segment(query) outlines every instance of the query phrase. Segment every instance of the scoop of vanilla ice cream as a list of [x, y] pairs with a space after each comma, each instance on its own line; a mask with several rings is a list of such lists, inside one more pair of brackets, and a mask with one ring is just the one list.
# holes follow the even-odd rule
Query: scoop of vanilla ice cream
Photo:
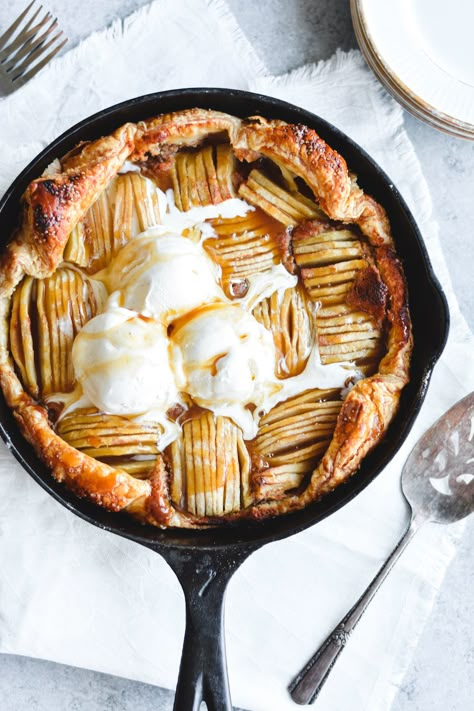
[[108, 413], [129, 415], [140, 414], [153, 409], [167, 410], [177, 399], [174, 377], [169, 360], [169, 347], [165, 328], [163, 324], [124, 308], [110, 307], [106, 311], [89, 321], [77, 335], [73, 344], [72, 357], [75, 374], [85, 394], [98, 409]]
[[120, 289], [122, 297], [121, 305], [139, 313], [152, 316], [166, 324], [183, 314], [203, 304], [226, 299], [217, 282], [217, 268], [200, 245], [183, 236], [165, 233], [161, 227], [150, 229], [133, 239], [121, 249], [108, 268], [104, 280], [110, 293]]
[[257, 403], [263, 394], [266, 384], [274, 382], [275, 348], [272, 335], [248, 312], [238, 305], [218, 303], [210, 305], [179, 321], [171, 335], [173, 346], [173, 360], [178, 386], [190, 394], [196, 403], [215, 411], [221, 405]]

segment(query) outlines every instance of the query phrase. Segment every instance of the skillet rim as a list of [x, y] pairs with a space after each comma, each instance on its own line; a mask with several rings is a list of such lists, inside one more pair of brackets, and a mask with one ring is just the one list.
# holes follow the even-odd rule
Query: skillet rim
[[[65, 153], [80, 141], [100, 136], [127, 121], [138, 121], [160, 113], [194, 107], [212, 108], [243, 117], [259, 113], [268, 117], [303, 123], [315, 129], [327, 143], [344, 157], [351, 168], [356, 163], [363, 167], [356, 170], [361, 185], [374, 179], [376, 189], [367, 190], [384, 205], [391, 219], [402, 222], [416, 245], [416, 258], [423, 268], [424, 286], [428, 285], [435, 302], [430, 304], [438, 325], [438, 340], [431, 344], [419, 363], [415, 331], [415, 347], [412, 364], [417, 371], [416, 378], [402, 392], [399, 411], [383, 440], [364, 460], [358, 471], [346, 482], [302, 510], [260, 522], [242, 521], [222, 527], [204, 530], [157, 529], [139, 524], [126, 515], [108, 512], [75, 495], [53, 479], [49, 471], [37, 457], [28, 442], [22, 437], [2, 396], [0, 403], [0, 435], [19, 462], [44, 490], [73, 513], [98, 527], [155, 549], [178, 548], [223, 549], [244, 544], [254, 547], [297, 533], [329, 516], [354, 498], [380, 474], [404, 442], [422, 406], [434, 367], [444, 348], [449, 331], [449, 311], [443, 290], [434, 272], [419, 229], [405, 201], [388, 176], [363, 149], [339, 129], [315, 114], [278, 99], [246, 91], [217, 88], [189, 88], [152, 93], [121, 102], [98, 112], [70, 127], [37, 155], [14, 180], [0, 200], [0, 219], [11, 212], [18, 214], [18, 199], [29, 182], [40, 174], [53, 158]], [[421, 288], [407, 278], [408, 289], [412, 297]], [[114, 127], [98, 128], [112, 120]], [[379, 200], [376, 192], [385, 193], [384, 200]], [[398, 255], [400, 243], [396, 237]], [[8, 239], [12, 233], [7, 229]]]

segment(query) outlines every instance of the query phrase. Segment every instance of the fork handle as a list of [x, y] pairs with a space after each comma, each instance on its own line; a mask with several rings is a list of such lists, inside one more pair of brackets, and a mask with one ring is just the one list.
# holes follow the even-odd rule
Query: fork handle
[[307, 664], [294, 679], [288, 687], [293, 701], [301, 705], [310, 704], [314, 702], [348, 640], [351, 633], [377, 591], [423, 521], [412, 516], [408, 528], [388, 558], [360, 598], [352, 608], [333, 630]]

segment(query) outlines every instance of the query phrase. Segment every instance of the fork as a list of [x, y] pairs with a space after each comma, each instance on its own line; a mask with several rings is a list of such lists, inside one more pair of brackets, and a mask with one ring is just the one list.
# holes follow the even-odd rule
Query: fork
[[63, 32], [58, 29], [58, 21], [48, 12], [42, 11], [44, 6], [34, 7], [37, 0], [33, 0], [4, 33], [0, 37], [0, 77], [3, 93], [10, 93], [25, 83], [34, 76], [57, 54], [67, 42], [67, 38], [63, 37]]

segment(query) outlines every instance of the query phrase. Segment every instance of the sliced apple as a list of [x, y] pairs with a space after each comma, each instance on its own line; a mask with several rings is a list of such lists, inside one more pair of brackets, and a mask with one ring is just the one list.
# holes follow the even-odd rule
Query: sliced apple
[[172, 469], [171, 498], [176, 505], [197, 516], [218, 516], [239, 510], [251, 503], [249, 488], [250, 458], [239, 428], [227, 417], [214, 416], [211, 412], [205, 412], [198, 416], [184, 423], [181, 437], [170, 445], [169, 453]]
[[277, 499], [303, 484], [306, 475], [312, 472], [327, 448], [331, 440], [342, 403], [339, 390], [322, 390], [314, 389], [278, 405], [261, 419], [258, 435], [252, 444], [253, 459], [258, 463], [257, 469], [252, 476], [252, 482], [257, 501], [268, 498]]
[[72, 231], [64, 252], [64, 260], [76, 264], [92, 274], [105, 267], [122, 246], [139, 233], [161, 222], [159, 194], [158, 189], [153, 181], [136, 172], [131, 172], [117, 175], [99, 196], [81, 220]]
[[239, 186], [239, 195], [249, 203], [259, 207], [269, 215], [287, 227], [292, 227], [305, 220], [323, 216], [322, 212], [314, 201], [300, 193], [297, 189], [293, 191], [285, 189], [267, 177], [259, 170], [255, 169], [250, 172], [248, 179]]
[[217, 236], [206, 240], [203, 245], [212, 258], [221, 268], [222, 272], [221, 276], [223, 288], [227, 295], [231, 298], [236, 295], [236, 288], [245, 283], [246, 279], [257, 273], [266, 272], [281, 261], [279, 242], [277, 236], [281, 231], [281, 225], [257, 209], [248, 213], [243, 217], [216, 219], [212, 221], [213, 226]]
[[286, 289], [283, 293], [275, 292], [257, 305], [253, 310], [253, 314], [266, 328], [272, 332], [277, 353], [276, 372], [278, 376], [283, 378], [299, 374], [304, 368], [310, 353], [313, 341], [314, 322], [313, 315], [309, 307], [307, 296], [301, 287]]
[[135, 422], [129, 418], [101, 413], [94, 409], [80, 408], [71, 412], [58, 422], [57, 432], [67, 443], [86, 454], [117, 468], [122, 469], [138, 478], [144, 478], [151, 470], [159, 453], [157, 443], [161, 427], [155, 422]]

